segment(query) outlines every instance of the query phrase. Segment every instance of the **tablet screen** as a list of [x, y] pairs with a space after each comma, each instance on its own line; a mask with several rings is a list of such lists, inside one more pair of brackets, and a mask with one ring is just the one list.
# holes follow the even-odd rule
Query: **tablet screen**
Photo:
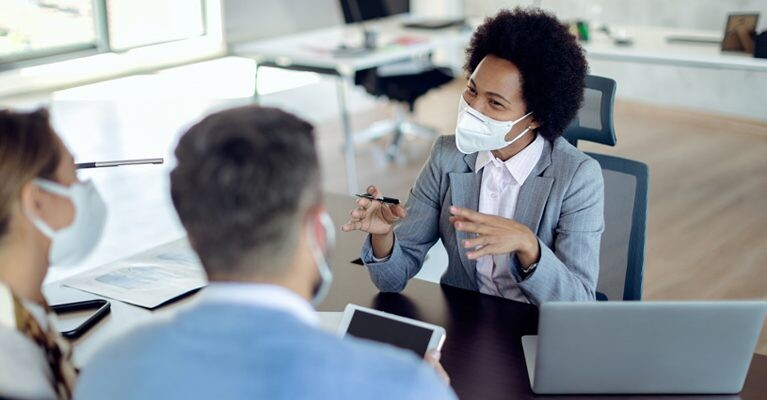
[[433, 332], [431, 329], [421, 327], [395, 320], [357, 310], [355, 310], [351, 318], [347, 331], [347, 333], [359, 338], [367, 339], [390, 344], [401, 348], [408, 349], [416, 353], [420, 357], [424, 357]]

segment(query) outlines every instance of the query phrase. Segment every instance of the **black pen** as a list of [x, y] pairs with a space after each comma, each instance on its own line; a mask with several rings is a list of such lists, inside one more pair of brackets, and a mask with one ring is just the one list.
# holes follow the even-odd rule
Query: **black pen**
[[376, 200], [384, 203], [397, 205], [400, 204], [400, 200], [395, 198], [385, 197], [383, 196], [379, 198], [377, 198], [367, 193], [363, 194], [356, 194], [357, 197], [365, 198], [371, 200]]
[[119, 160], [113, 161], [101, 161], [93, 162], [75, 163], [75, 169], [101, 168], [102, 167], [113, 167], [127, 165], [155, 164], [163, 164], [164, 160], [163, 158], [152, 158], [148, 159]]

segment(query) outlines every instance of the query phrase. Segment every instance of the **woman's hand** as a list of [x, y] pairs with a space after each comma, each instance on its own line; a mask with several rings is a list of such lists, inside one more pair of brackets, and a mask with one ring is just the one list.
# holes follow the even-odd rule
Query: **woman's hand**
[[452, 215], [450, 221], [458, 231], [476, 234], [475, 238], [463, 240], [462, 244], [466, 249], [473, 249], [467, 252], [467, 258], [474, 260], [485, 255], [506, 254], [514, 252], [523, 268], [527, 268], [538, 261], [540, 257], [540, 249], [537, 237], [528, 227], [513, 220], [497, 216], [484, 214], [468, 209], [455, 206], [451, 206], [450, 211]]
[[[384, 235], [392, 232], [394, 223], [406, 216], [405, 209], [400, 205], [387, 204], [379, 201], [362, 198], [357, 200], [358, 207], [350, 211], [351, 219], [341, 227], [342, 231], [349, 232], [347, 231], [358, 230], [377, 235]], [[375, 186], [368, 186], [367, 193], [375, 197], [381, 197], [382, 195]]]
[[[406, 216], [406, 210], [400, 205], [387, 204], [376, 200], [370, 200], [365, 198], [361, 198], [357, 200], [358, 207], [350, 211], [351, 219], [340, 228], [345, 232], [356, 230], [367, 232], [371, 234], [371, 243], [373, 247], [373, 252], [376, 258], [383, 258], [389, 256], [394, 244], [393, 229], [394, 223]], [[375, 186], [368, 186], [367, 193], [377, 198], [383, 196]]]

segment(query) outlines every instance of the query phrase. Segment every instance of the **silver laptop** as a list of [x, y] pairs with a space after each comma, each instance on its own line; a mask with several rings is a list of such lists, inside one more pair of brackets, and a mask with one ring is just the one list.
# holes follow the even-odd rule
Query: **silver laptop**
[[523, 336], [522, 341], [532, 391], [538, 394], [729, 394], [741, 392], [767, 310], [767, 301], [722, 301], [718, 302], [554, 302], [542, 304], [537, 336]]

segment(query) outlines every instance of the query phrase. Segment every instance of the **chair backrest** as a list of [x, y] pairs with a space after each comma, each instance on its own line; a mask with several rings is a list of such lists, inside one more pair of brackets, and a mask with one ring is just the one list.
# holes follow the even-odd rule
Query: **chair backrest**
[[591, 75], [587, 75], [585, 82], [584, 100], [579, 112], [565, 131], [563, 135], [572, 145], [577, 146], [578, 140], [585, 140], [614, 147], [617, 141], [613, 123], [613, 112], [616, 89], [616, 82], [608, 78]]
[[600, 255], [600, 272], [597, 288], [599, 300], [616, 299], [631, 300], [641, 300], [642, 293], [644, 264], [649, 177], [647, 164], [636, 161], [602, 154], [586, 153], [599, 162], [602, 168], [605, 187], [605, 203], [604, 207], [605, 227], [601, 242]]
[[[630, 300], [641, 300], [644, 263], [649, 177], [647, 165], [640, 162], [613, 156], [591, 153], [586, 153], [599, 162], [602, 168], [605, 185], [605, 230], [602, 237], [600, 255], [600, 273], [597, 289], [597, 300], [617, 299]], [[584, 101], [581, 108], [563, 136], [575, 146], [582, 139], [614, 147], [617, 142], [613, 121], [614, 100], [616, 91], [616, 82], [610, 78], [588, 75], [585, 84]]]

